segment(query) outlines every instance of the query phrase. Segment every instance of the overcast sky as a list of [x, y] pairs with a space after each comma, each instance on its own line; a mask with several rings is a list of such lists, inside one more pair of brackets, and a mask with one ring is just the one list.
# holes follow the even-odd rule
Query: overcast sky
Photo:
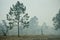
[[[58, 13], [60, 6], [60, 0], [19, 0], [20, 2], [24, 4], [25, 5], [27, 9], [26, 10], [27, 13], [29, 13], [30, 17], [37, 16], [38, 18], [39, 23], [40, 25], [44, 22], [48, 23], [47, 24], [47, 25], [52, 26], [52, 18]], [[9, 8], [13, 5], [11, 4], [15, 4], [18, 0], [4, 0], [0, 0], [0, 21], [4, 19], [6, 19], [6, 14], [8, 14], [9, 10]]]

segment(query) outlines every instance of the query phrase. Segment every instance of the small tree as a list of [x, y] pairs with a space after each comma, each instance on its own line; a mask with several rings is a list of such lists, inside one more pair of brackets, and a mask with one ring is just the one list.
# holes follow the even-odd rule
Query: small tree
[[7, 36], [8, 30], [9, 32], [9, 26], [8, 28], [7, 24], [5, 20], [2, 20], [3, 24], [0, 23], [0, 27], [1, 29], [0, 30], [3, 35], [3, 36]]
[[53, 18], [55, 29], [56, 27], [56, 30], [60, 28], [60, 9], [58, 14], [55, 15], [57, 16]]
[[46, 23], [44, 22], [41, 27], [41, 35], [44, 35], [44, 31], [47, 31], [45, 29], [49, 28], [48, 27]]
[[18, 37], [19, 35], [19, 26], [21, 26], [22, 24], [23, 28], [30, 26], [28, 25], [29, 23], [28, 17], [29, 19], [29, 17], [27, 13], [25, 13], [26, 7], [22, 4], [24, 3], [20, 3], [18, 0], [16, 4], [11, 7], [13, 8], [10, 8], [10, 11], [8, 15], [7, 13], [7, 19], [9, 22], [10, 29], [12, 29], [14, 25], [15, 27], [17, 24], [18, 28]]

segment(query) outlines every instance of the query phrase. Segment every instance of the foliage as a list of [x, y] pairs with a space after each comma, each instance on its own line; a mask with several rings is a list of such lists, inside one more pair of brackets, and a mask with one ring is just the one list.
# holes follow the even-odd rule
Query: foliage
[[[7, 25], [6, 21], [4, 20], [3, 19], [1, 24], [0, 22], [0, 31], [3, 36], [7, 36], [8, 30], [9, 32], [9, 27]], [[2, 25], [2, 23], [3, 23], [3, 24]]]
[[38, 18], [35, 16], [31, 18], [29, 24], [31, 27], [37, 27], [38, 25]]
[[17, 25], [18, 27], [18, 36], [19, 34], [19, 26], [21, 26], [22, 24], [23, 28], [30, 26], [29, 25], [29, 21], [28, 20], [29, 18], [28, 13], [25, 13], [26, 9], [26, 7], [22, 4], [24, 3], [20, 3], [18, 0], [17, 2], [14, 6], [13, 4], [11, 8], [10, 6], [10, 11], [8, 15], [7, 13], [7, 19], [9, 22], [10, 29], [11, 29], [15, 26]]
[[55, 14], [57, 15], [53, 18], [55, 29], [56, 27], [56, 30], [60, 28], [60, 9], [58, 14]]

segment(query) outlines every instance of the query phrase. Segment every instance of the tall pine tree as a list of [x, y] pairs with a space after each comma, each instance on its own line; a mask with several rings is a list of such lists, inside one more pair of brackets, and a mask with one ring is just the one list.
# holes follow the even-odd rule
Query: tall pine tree
[[29, 19], [28, 21], [29, 17], [27, 13], [25, 13], [26, 9], [26, 7], [22, 4], [24, 3], [20, 3], [18, 0], [17, 3], [10, 8], [10, 11], [8, 15], [7, 13], [7, 19], [9, 22], [10, 29], [11, 29], [15, 26], [17, 25], [18, 29], [18, 37], [19, 35], [19, 28], [22, 24], [23, 28], [30, 26], [29, 25]]

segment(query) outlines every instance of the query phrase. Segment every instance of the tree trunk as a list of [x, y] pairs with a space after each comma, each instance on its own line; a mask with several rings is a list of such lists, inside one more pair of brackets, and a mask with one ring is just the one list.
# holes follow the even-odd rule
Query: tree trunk
[[41, 35], [43, 35], [43, 30], [41, 30]]
[[18, 38], [19, 36], [19, 18], [18, 20]]
[[41, 35], [43, 35], [43, 29], [41, 27]]
[[4, 36], [8, 36], [5, 34], [4, 32]]

